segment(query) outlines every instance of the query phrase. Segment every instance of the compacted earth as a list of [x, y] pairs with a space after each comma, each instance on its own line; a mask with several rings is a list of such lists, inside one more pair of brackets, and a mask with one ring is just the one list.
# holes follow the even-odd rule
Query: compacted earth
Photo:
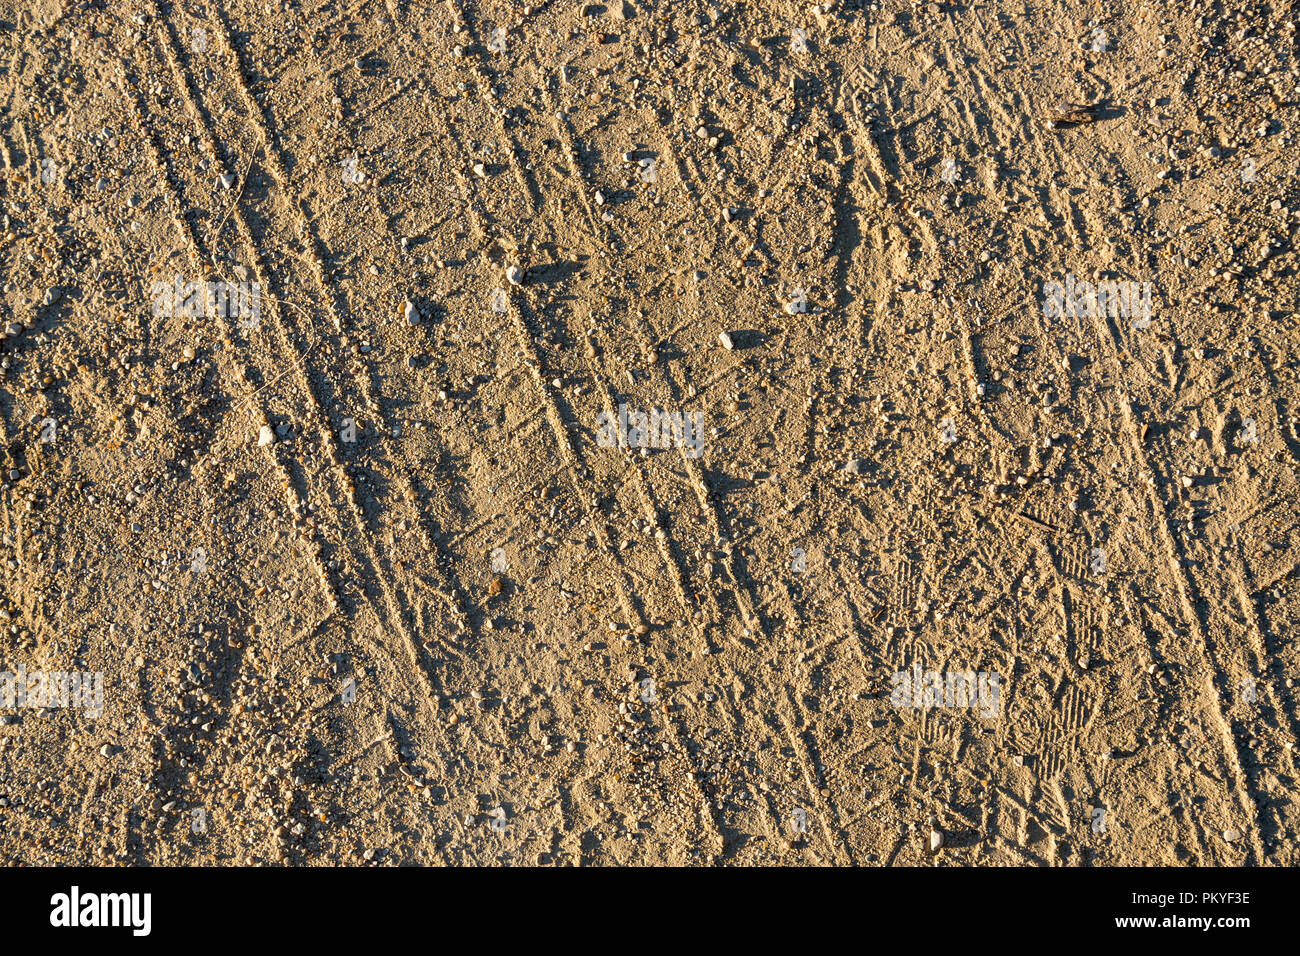
[[420, 0], [0, 2], [0, 860], [9, 865], [1297, 865], [1298, 504], [1297, 129], [1300, 81], [1295, 4], [1044, 2], [467, 2]]

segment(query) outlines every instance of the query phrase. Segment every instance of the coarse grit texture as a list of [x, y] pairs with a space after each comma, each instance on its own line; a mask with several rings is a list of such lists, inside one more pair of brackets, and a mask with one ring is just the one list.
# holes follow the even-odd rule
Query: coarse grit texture
[[877, 2], [294, 0], [208, 2], [0, 0], [0, 864], [158, 865], [1297, 866], [1298, 403], [1297, 258], [1300, 72], [1295, 3]]

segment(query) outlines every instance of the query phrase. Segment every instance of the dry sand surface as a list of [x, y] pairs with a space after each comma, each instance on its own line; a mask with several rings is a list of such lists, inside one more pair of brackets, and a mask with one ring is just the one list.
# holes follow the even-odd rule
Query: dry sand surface
[[[0, 698], [0, 860], [8, 864], [1297, 865], [1297, 402], [1297, 13], [1292, 3], [751, 3], [396, 0], [187, 3], [0, 1], [0, 396], [2, 527]], [[54, 693], [59, 673], [87, 674], [80, 693]]]

